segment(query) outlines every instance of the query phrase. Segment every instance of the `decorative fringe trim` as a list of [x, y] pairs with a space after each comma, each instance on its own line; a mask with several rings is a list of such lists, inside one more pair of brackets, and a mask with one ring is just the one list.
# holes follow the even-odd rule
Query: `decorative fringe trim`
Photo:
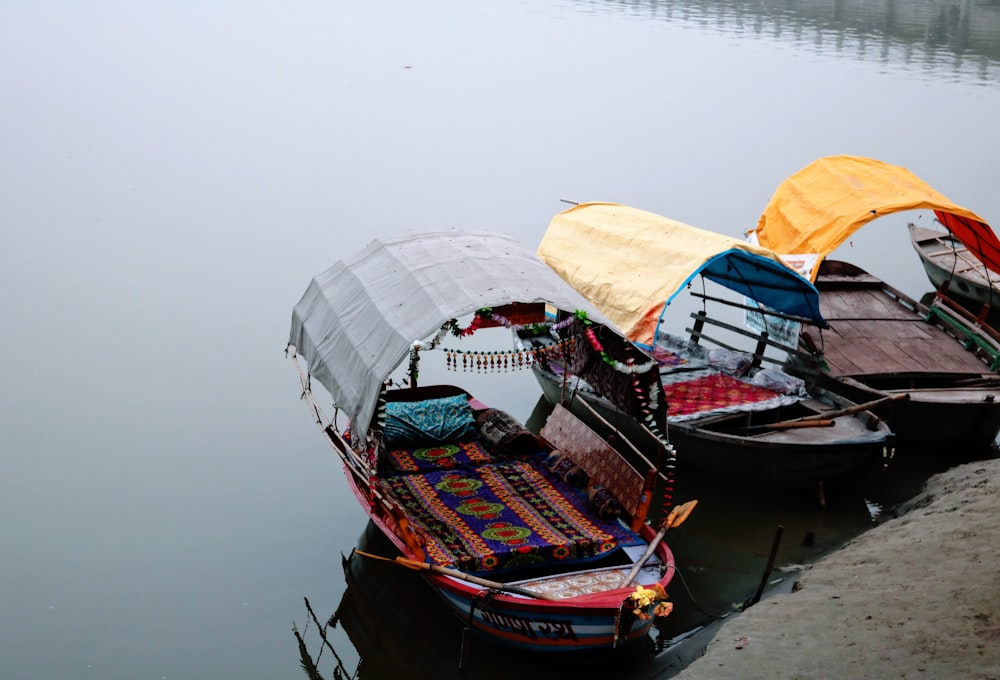
[[529, 368], [536, 363], [546, 361], [550, 355], [562, 357], [576, 346], [577, 338], [571, 337], [548, 346], [521, 350], [487, 351], [451, 349], [445, 348], [447, 370], [483, 373], [490, 372], [504, 372]]

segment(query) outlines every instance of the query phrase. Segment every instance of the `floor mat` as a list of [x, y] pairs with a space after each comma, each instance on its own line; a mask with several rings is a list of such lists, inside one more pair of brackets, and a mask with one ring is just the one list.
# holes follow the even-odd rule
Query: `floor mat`
[[586, 494], [553, 479], [537, 460], [488, 464], [477, 469], [460, 469], [398, 475], [383, 479], [393, 495], [399, 500], [411, 523], [425, 538], [428, 559], [434, 563], [471, 572], [492, 572], [522, 568], [562, 561], [583, 561], [602, 557], [622, 546], [639, 544], [643, 540], [621, 522], [592, 519], [586, 509]]

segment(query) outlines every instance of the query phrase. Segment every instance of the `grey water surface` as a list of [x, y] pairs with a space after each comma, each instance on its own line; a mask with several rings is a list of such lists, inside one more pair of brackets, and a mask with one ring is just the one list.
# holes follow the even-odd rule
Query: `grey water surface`
[[[323, 622], [344, 603], [320, 667], [325, 678], [339, 668], [369, 678], [455, 669], [457, 624], [432, 606], [406, 607], [421, 582], [380, 571], [375, 583], [401, 587], [387, 597], [347, 587], [340, 560], [365, 533], [366, 520], [301, 402], [295, 371], [283, 355], [292, 308], [312, 276], [377, 236], [428, 227], [507, 231], [533, 247], [565, 200], [622, 202], [733, 236], [752, 228], [778, 182], [820, 156], [855, 153], [906, 166], [947, 196], [993, 223], [1000, 222], [1000, 5], [994, 0], [772, 1], [430, 0], [426, 2], [95, 2], [0, 3], [0, 226], [0, 303], [5, 331], [0, 340], [0, 678], [301, 678], [297, 628], [314, 658], [322, 649], [303, 597]], [[707, 480], [682, 480], [703, 502], [673, 543], [695, 603], [677, 590], [676, 635], [743, 601], [757, 587], [776, 523], [787, 525], [780, 563], [808, 558], [871, 523], [863, 497], [781, 501], [750, 488], [721, 493]], [[893, 216], [862, 230], [839, 254], [917, 297], [929, 288], [905, 233], [906, 216]], [[527, 421], [541, 392], [527, 374], [468, 377], [480, 397]], [[526, 675], [527, 660], [487, 651], [469, 674]], [[384, 608], [381, 648], [351, 637], [345, 624]], [[916, 479], [874, 489], [885, 503], [920, 486]], [[670, 670], [655, 660], [635, 665], [632, 676], [664, 677]], [[427, 631], [441, 631], [445, 651], [427, 662]], [[546, 667], [549, 678], [572, 667]]]

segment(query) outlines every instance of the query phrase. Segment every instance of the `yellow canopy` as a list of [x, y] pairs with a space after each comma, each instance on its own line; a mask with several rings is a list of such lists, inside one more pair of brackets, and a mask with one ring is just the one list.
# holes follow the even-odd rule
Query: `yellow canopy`
[[537, 251], [538, 255], [564, 279], [590, 301], [634, 342], [651, 346], [664, 309], [695, 275], [700, 274], [769, 307], [790, 314], [821, 321], [816, 290], [811, 284], [788, 267], [774, 253], [740, 239], [696, 228], [656, 214], [613, 203], [584, 203], [553, 217]]
[[833, 156], [819, 159], [786, 179], [775, 191], [751, 236], [761, 245], [784, 255], [801, 256], [816, 261], [809, 269], [810, 280], [815, 280], [819, 262], [846, 240], [858, 229], [878, 217], [905, 210], [932, 209], [940, 221], [992, 270], [1000, 272], [1000, 241], [983, 219], [971, 211], [952, 202], [907, 169], [872, 159], [853, 156]]

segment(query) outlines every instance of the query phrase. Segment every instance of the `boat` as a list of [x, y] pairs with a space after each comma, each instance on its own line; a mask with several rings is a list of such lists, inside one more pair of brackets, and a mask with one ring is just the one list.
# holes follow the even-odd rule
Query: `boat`
[[808, 329], [800, 333], [797, 371], [854, 400], [907, 393], [908, 399], [884, 403], [874, 410], [888, 421], [899, 440], [917, 447], [950, 447], [956, 451], [993, 447], [1000, 430], [1000, 381], [998, 377], [1000, 346], [998, 338], [939, 289], [930, 305], [922, 305], [858, 266], [825, 259], [857, 230], [882, 216], [906, 210], [933, 209], [936, 220], [991, 271], [1000, 271], [1000, 241], [981, 217], [947, 199], [907, 169], [872, 159], [854, 156], [836, 156], [819, 159], [784, 180], [774, 192], [750, 239], [779, 253], [792, 266], [816, 283], [823, 315], [831, 329]]
[[832, 329], [815, 337], [810, 330], [801, 332], [802, 347], [813, 355], [799, 366], [802, 373], [814, 375], [822, 384], [853, 399], [867, 400], [906, 394], [906, 401], [888, 401], [877, 406], [902, 442], [940, 449], [941, 445], [977, 449], [990, 448], [1000, 430], [1000, 340], [961, 316], [961, 310], [949, 299], [939, 295], [927, 307], [857, 266], [837, 260], [827, 259], [820, 263], [816, 282], [824, 315]]
[[[655, 618], [671, 609], [666, 591], [677, 568], [664, 535], [686, 518], [697, 501], [673, 505], [671, 460], [661, 468], [639, 470], [567, 409], [555, 409], [536, 435], [508, 413], [481, 402], [463, 387], [441, 381], [423, 384], [420, 357], [435, 349], [443, 372], [467, 373], [473, 380], [502, 379], [502, 374], [531, 367], [539, 353], [511, 351], [508, 328], [547, 323], [546, 306], [572, 312], [594, 338], [614, 334], [606, 318], [514, 238], [488, 231], [406, 232], [377, 240], [314, 277], [294, 308], [287, 352], [298, 368], [303, 397], [324, 436], [342, 462], [349, 487], [368, 516], [398, 551], [398, 555], [361, 555], [418, 571], [471, 633], [521, 650], [547, 652], [625, 649], [647, 637]], [[643, 387], [630, 398], [654, 421], [660, 383], [632, 370], [618, 373], [627, 384]], [[485, 349], [482, 343], [490, 328], [501, 329], [507, 350]], [[314, 380], [330, 395], [336, 409], [332, 417], [320, 408]], [[658, 527], [651, 525], [653, 495], [663, 500]], [[567, 336], [554, 352], [584, 345], [584, 339]], [[597, 360], [604, 372], [623, 369]]]
[[942, 292], [978, 312], [985, 318], [1000, 301], [1000, 274], [991, 271], [960, 241], [945, 229], [923, 227], [910, 222], [908, 226], [912, 245], [919, 257], [929, 280], [936, 290]]
[[[657, 650], [657, 643], [663, 644], [662, 631], [654, 626], [647, 644], [648, 654], [608, 654], [599, 650], [575, 652], [569, 655], [522, 652], [463, 634], [462, 623], [415, 572], [401, 573], [390, 564], [367, 559], [362, 553], [382, 553], [393, 548], [377, 528], [369, 522], [355, 549], [342, 558], [346, 589], [329, 622], [348, 638], [359, 660], [356, 673], [347, 672], [337, 678], [423, 678], [432, 679], [469, 677], [502, 680], [515, 675], [521, 680], [547, 680], [564, 675], [568, 669], [588, 673], [603, 671], [615, 675], [631, 669], [647, 669]], [[341, 653], [343, 660], [352, 659], [351, 653]], [[328, 666], [334, 663], [328, 654], [324, 658]], [[329, 640], [336, 642], [338, 638], [329, 634]]]
[[[791, 491], [855, 482], [863, 469], [892, 452], [892, 430], [863, 404], [813, 386], [781, 370], [788, 350], [775, 327], [788, 321], [823, 324], [816, 289], [773, 254], [742, 240], [699, 229], [653, 213], [614, 203], [583, 203], [554, 216], [538, 248], [539, 256], [610, 318], [628, 338], [626, 345], [606, 345], [615, 359], [626, 359], [613, 351], [647, 352], [656, 361], [668, 404], [668, 433], [681, 467], [692, 467], [730, 481]], [[550, 353], [531, 367], [550, 403], [566, 403], [582, 417], [604, 423], [610, 431], [621, 431], [648, 451], [650, 439], [641, 437], [644, 426], [606, 397], [606, 390], [567, 370], [561, 355]], [[704, 308], [691, 313], [690, 327], [667, 331], [666, 309], [699, 276], [744, 296], [737, 301], [694, 293]], [[770, 320], [770, 327], [729, 322], [726, 312], [747, 313]], [[542, 346], [555, 340], [524, 330], [517, 339], [523, 346]]]

